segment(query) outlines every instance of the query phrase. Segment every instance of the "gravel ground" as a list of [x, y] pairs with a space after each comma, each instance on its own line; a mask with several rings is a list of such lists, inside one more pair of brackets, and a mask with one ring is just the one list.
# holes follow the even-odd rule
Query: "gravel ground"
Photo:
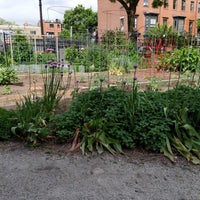
[[118, 155], [114, 156], [107, 153], [101, 155], [93, 154], [89, 154], [83, 157], [79, 152], [73, 153], [69, 153], [66, 146], [47, 146], [40, 148], [32, 149], [20, 143], [14, 142], [0, 142], [0, 200], [93, 200], [200, 200], [200, 166], [190, 164], [184, 159], [178, 156], [175, 164], [172, 163], [162, 155], [150, 153], [143, 151], [136, 150], [132, 151], [128, 151], [123, 155]]

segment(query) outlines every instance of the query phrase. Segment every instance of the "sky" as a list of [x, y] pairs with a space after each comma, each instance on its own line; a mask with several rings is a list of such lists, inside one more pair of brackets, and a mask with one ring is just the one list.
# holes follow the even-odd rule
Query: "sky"
[[[39, 0], [0, 0], [0, 18], [2, 18], [8, 21], [15, 22], [19, 25], [23, 25], [25, 22], [31, 25], [37, 25], [38, 21], [40, 20], [39, 5]], [[78, 5], [82, 5], [86, 8], [92, 8], [93, 11], [97, 11], [97, 0], [46, 0], [42, 0], [42, 11], [43, 19], [46, 20], [53, 20], [58, 19], [62, 20], [63, 18], [64, 13], [66, 10], [75, 8]]]

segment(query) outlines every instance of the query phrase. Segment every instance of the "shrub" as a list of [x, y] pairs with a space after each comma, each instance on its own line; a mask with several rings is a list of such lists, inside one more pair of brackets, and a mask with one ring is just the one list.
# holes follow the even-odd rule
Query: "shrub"
[[0, 131], [0, 139], [6, 140], [7, 139], [11, 137], [12, 136], [11, 127], [16, 125], [17, 123], [17, 119], [15, 114], [13, 110], [8, 110], [1, 108], [0, 109], [0, 128], [1, 126]]
[[77, 64], [80, 64], [85, 61], [82, 60], [85, 60], [85, 50], [81, 50], [74, 45], [74, 46], [67, 47], [65, 50], [65, 59], [69, 62], [73, 64], [73, 63], [75, 64], [79, 63]]
[[90, 72], [90, 66], [92, 66], [93, 64], [94, 68], [93, 71], [106, 71], [108, 68], [107, 64], [108, 60], [108, 53], [104, 47], [100, 45], [90, 45], [92, 46], [88, 46], [85, 50], [85, 55], [84, 64], [86, 67], [85, 71], [88, 72]]
[[2, 92], [0, 92], [4, 95], [11, 94], [11, 90], [9, 86], [5, 85], [4, 85], [2, 89]]
[[56, 54], [52, 53], [40, 53], [36, 55], [35, 54], [35, 59], [37, 59], [37, 63], [42, 64], [46, 63], [50, 60], [56, 60]]
[[113, 51], [117, 51], [119, 52], [124, 49], [124, 45], [126, 44], [126, 38], [124, 33], [120, 31], [116, 30], [117, 31], [113, 31], [109, 30], [110, 31], [106, 31], [102, 36], [102, 41], [101, 41], [103, 45], [108, 46], [111, 51], [115, 50]]
[[17, 75], [14, 69], [10, 67], [1, 67], [0, 70], [0, 85], [7, 85], [14, 82], [16, 82], [20, 79], [17, 77]]
[[30, 63], [33, 58], [33, 50], [28, 40], [27, 39], [26, 35], [22, 35], [22, 32], [19, 30], [17, 30], [17, 34], [13, 36], [13, 58], [15, 62], [19, 64], [22, 63]]
[[164, 114], [164, 109], [166, 105], [166, 99], [167, 98], [163, 99], [163, 93], [159, 92], [151, 91], [147, 91], [143, 92], [138, 93], [139, 99], [139, 104], [136, 115], [135, 116], [136, 120], [135, 121], [135, 125], [133, 131], [137, 137], [136, 139], [137, 141], [137, 145], [143, 146], [145, 148], [154, 151], [160, 151], [160, 149], [165, 143], [166, 134], [171, 131], [170, 130], [171, 120], [166, 118]]
[[188, 48], [188, 47], [186, 48], [176, 49], [174, 50], [172, 55], [168, 54], [161, 55], [159, 58], [159, 63], [158, 68], [162, 68], [163, 65], [165, 70], [176, 71], [187, 72], [185, 71], [195, 72], [199, 71], [199, 63], [200, 59], [199, 54], [199, 49], [195, 48]]
[[18, 120], [18, 124], [16, 126], [12, 126], [12, 130], [11, 128], [13, 134], [21, 139], [31, 143], [34, 145], [36, 145], [38, 141], [44, 139], [49, 133], [48, 129], [46, 127], [47, 120], [49, 117], [49, 113], [45, 112], [45, 111], [41, 102], [41, 100], [38, 100], [34, 101], [31, 96], [26, 96], [21, 102], [17, 102], [17, 108], [15, 111], [15, 116], [16, 114]]
[[126, 116], [124, 110], [124, 103], [126, 94], [124, 91], [113, 88], [111, 88], [105, 91], [95, 90], [83, 93], [80, 93], [70, 106], [69, 110], [62, 114], [56, 115], [52, 121], [53, 125], [55, 123], [58, 140], [64, 141], [70, 138], [72, 138], [76, 128], [80, 128], [80, 133], [83, 128], [85, 123], [90, 123], [91, 120], [104, 118], [104, 124], [101, 128], [104, 133], [108, 136], [121, 142], [122, 146], [129, 147], [134, 147], [134, 139], [131, 133], [128, 132], [128, 125], [126, 120]]

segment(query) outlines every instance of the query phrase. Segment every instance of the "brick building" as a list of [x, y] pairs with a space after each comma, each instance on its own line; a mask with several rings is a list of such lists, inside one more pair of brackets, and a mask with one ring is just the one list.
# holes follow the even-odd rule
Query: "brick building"
[[[145, 34], [145, 32], [148, 28], [158, 26], [156, 25], [166, 23], [170, 26], [172, 26], [177, 30], [182, 33], [189, 33], [197, 37], [197, 19], [200, 19], [200, 1], [196, 0], [164, 0], [169, 3], [167, 8], [163, 6], [156, 9], [152, 8], [152, 0], [140, 0], [138, 4], [136, 13], [135, 22], [135, 29], [140, 33], [140, 37], [143, 37]], [[106, 30], [115, 30], [117, 29], [127, 33], [127, 16], [125, 11], [120, 2], [112, 3], [108, 0], [98, 0], [98, 33], [100, 38]]]
[[[57, 20], [52, 21], [54, 20], [43, 20], [43, 23], [44, 35], [51, 36], [58, 36], [59, 34], [62, 30], [62, 22], [60, 20], [56, 19]], [[40, 26], [40, 22], [39, 21], [38, 26]]]

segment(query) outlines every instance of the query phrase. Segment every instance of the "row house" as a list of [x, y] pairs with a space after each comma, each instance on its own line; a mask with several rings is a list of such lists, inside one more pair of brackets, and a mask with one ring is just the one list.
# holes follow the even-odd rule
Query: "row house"
[[[161, 25], [165, 23], [182, 33], [188, 33], [197, 37], [198, 33], [197, 24], [197, 20], [200, 19], [200, 1], [196, 0], [165, 0], [168, 5], [167, 7], [163, 6], [158, 8], [152, 8], [152, 0], [140, 0], [138, 4], [135, 19], [135, 30], [140, 33], [140, 37], [143, 37], [148, 29], [152, 27], [156, 27], [159, 23]], [[98, 34], [100, 39], [104, 31], [111, 30], [119, 30], [123, 32], [127, 33], [127, 16], [125, 11], [122, 5], [116, 0], [116, 3], [112, 3], [108, 0], [98, 0]]]
[[28, 24], [29, 23], [24, 23], [24, 25], [23, 26], [15, 25], [0, 25], [0, 34], [5, 33], [6, 35], [15, 34], [16, 34], [18, 30], [19, 31], [22, 33], [20, 34], [33, 36], [35, 35], [36, 36], [41, 35], [41, 28], [37, 26], [33, 26]]
[[32, 45], [35, 52], [38, 51], [40, 52], [45, 50], [47, 52], [51, 52], [55, 51], [56, 47], [56, 38], [62, 30], [62, 24], [60, 20], [56, 19], [55, 21], [51, 20], [43, 20], [43, 25], [44, 33], [45, 37], [42, 37], [41, 32], [41, 30], [40, 21], [37, 26], [33, 26], [25, 22], [23, 26], [15, 25], [0, 25], [0, 51], [2, 51], [3, 47], [3, 46], [8, 47], [13, 45], [13, 39], [16, 34], [20, 31], [20, 34], [26, 36], [31, 45]]
[[[33, 26], [25, 22], [23, 26], [15, 25], [0, 25], [0, 34], [6, 33], [5, 34], [7, 35], [16, 34], [18, 30], [19, 32], [20, 30], [21, 34], [33, 37], [35, 36], [36, 37], [41, 38], [41, 30], [40, 21], [37, 26]], [[59, 34], [62, 30], [62, 23], [60, 20], [56, 19], [57, 20], [44, 20], [43, 23], [44, 35], [51, 36], [58, 36]]]
[[[43, 23], [44, 35], [49, 36], [49, 37], [58, 36], [59, 34], [62, 30], [62, 24], [61, 20], [57, 19], [55, 20], [43, 20]], [[40, 26], [40, 22], [39, 20], [38, 26]]]

